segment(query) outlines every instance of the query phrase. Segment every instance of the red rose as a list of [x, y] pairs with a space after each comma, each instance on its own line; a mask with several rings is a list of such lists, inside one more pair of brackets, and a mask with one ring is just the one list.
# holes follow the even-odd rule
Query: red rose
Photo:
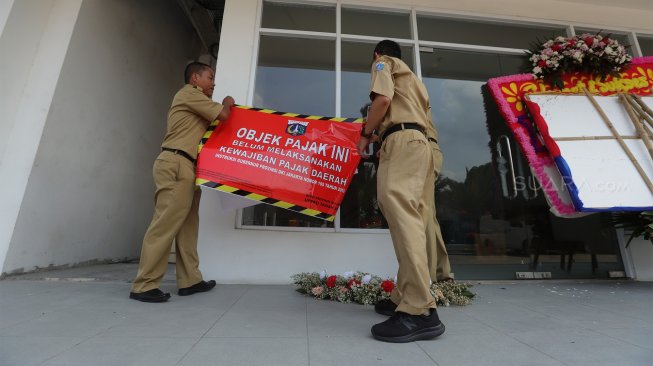
[[593, 45], [594, 39], [593, 37], [587, 37], [583, 39], [585, 40], [584, 41], [587, 46], [590, 47]]
[[569, 40], [567, 44], [568, 44], [569, 47], [572, 47], [576, 45], [576, 41], [572, 39], [573, 40]]
[[546, 68], [547, 66], [547, 65], [546, 61], [542, 60], [541, 59], [538, 63], [538, 66], [542, 68]]
[[562, 48], [563, 47], [559, 44], [555, 44], [551, 46], [551, 49], [556, 52], [561, 50]]
[[352, 286], [355, 285], [360, 285], [361, 283], [360, 281], [352, 278], [348, 282], [347, 287], [351, 289]]
[[386, 280], [382, 282], [381, 285], [382, 290], [388, 293], [389, 293], [393, 290], [394, 286], [394, 285], [393, 281], [387, 280]]
[[331, 276], [329, 276], [326, 280], [326, 285], [328, 288], [332, 288], [335, 287], [337, 279], [337, 276], [333, 275]]

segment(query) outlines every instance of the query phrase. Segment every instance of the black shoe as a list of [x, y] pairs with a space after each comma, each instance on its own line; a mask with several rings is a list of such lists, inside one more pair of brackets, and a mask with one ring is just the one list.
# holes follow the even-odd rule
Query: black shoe
[[397, 307], [397, 305], [389, 299], [385, 299], [376, 303], [374, 307], [375, 312], [382, 315], [391, 316], [395, 314], [395, 311]]
[[398, 311], [389, 319], [372, 327], [371, 331], [374, 338], [381, 341], [396, 343], [405, 343], [420, 340], [426, 340], [435, 338], [444, 333], [445, 327], [439, 319], [436, 309], [432, 309], [430, 315], [413, 315]]
[[132, 299], [144, 302], [154, 303], [165, 302], [171, 297], [169, 293], [164, 293], [159, 289], [157, 288], [140, 293], [130, 292], [129, 298]]
[[200, 292], [205, 292], [210, 290], [215, 287], [216, 283], [213, 279], [209, 281], [202, 281], [190, 287], [182, 288], [178, 290], [178, 296], [186, 296], [194, 294]]

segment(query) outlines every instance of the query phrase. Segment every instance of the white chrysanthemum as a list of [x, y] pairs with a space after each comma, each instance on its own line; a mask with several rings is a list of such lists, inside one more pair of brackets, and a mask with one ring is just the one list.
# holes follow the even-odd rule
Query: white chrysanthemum
[[372, 277], [371, 275], [367, 274], [362, 277], [361, 281], [363, 284], [367, 284], [371, 281]]
[[327, 274], [326, 270], [321, 270], [323, 271], [319, 272], [319, 276], [321, 280], [325, 279]]
[[353, 271], [348, 271], [344, 273], [343, 276], [344, 277], [347, 279], [348, 279], [354, 276], [355, 272]]

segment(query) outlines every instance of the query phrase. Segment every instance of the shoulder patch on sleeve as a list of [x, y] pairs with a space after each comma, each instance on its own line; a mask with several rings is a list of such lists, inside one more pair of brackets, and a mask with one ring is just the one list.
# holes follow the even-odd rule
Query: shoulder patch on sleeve
[[378, 71], [379, 71], [383, 70], [385, 66], [384, 62], [378, 62], [375, 66], [375, 70]]

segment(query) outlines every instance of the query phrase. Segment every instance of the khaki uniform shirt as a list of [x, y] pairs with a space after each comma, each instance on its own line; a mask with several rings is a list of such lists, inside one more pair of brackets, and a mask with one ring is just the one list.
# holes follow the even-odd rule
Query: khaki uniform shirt
[[[371, 92], [385, 96], [391, 99], [391, 104], [379, 128], [381, 136], [386, 129], [396, 124], [405, 123], [416, 123], [422, 126], [426, 131], [432, 124], [428, 93], [425, 86], [402, 60], [384, 55], [380, 57], [373, 63], [371, 73]], [[437, 132], [433, 129], [434, 138], [437, 139]]]
[[212, 100], [203, 93], [201, 88], [187, 84], [178, 91], [173, 99], [172, 104], [168, 113], [167, 132], [162, 143], [161, 147], [182, 150], [195, 159], [197, 158], [198, 152], [198, 145], [207, 128], [218, 116], [223, 109], [223, 105]]

